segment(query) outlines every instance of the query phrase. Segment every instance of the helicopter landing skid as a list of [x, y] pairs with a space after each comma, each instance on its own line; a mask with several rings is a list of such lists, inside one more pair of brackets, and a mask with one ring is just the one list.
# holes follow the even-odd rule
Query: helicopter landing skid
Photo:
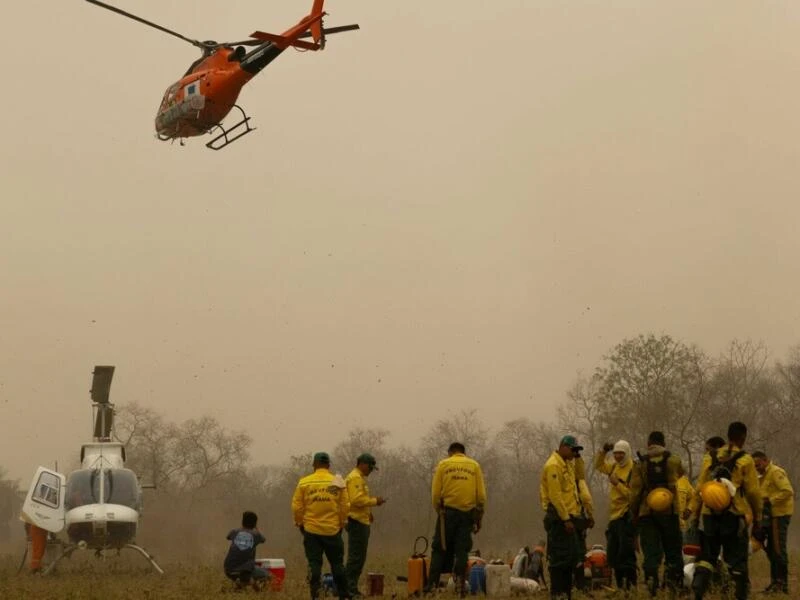
[[157, 564], [153, 556], [148, 553], [145, 549], [138, 545], [128, 543], [124, 547], [133, 549], [139, 552], [143, 557], [149, 561], [151, 565], [159, 574], [163, 575], [164, 573], [163, 569]]
[[[220, 150], [241, 137], [256, 129], [249, 125], [250, 116], [249, 118], [240, 106], [234, 105], [242, 114], [242, 119], [227, 129], [220, 124], [214, 126], [222, 130], [222, 133], [218, 135], [205, 145], [212, 150]], [[241, 129], [242, 127], [246, 128], [242, 131], [236, 131]], [[233, 132], [237, 132], [235, 136]]]
[[[47, 567], [42, 573], [43, 576], [47, 575], [54, 570], [57, 564], [64, 558], [69, 558], [73, 552], [82, 547], [77, 544], [69, 544], [64, 546], [62, 553], [50, 564]], [[144, 548], [135, 544], [129, 543], [120, 548], [118, 552], [123, 548], [130, 548], [140, 553], [151, 565], [155, 571], [162, 575], [164, 574], [163, 569], [158, 565], [153, 556], [148, 553]], [[95, 554], [98, 556], [102, 556], [102, 550], [98, 549]]]

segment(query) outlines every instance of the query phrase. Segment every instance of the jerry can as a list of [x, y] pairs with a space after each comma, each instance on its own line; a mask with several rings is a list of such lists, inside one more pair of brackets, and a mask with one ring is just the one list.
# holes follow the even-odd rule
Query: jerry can
[[[408, 574], [407, 579], [408, 595], [421, 595], [428, 582], [428, 575], [430, 567], [425, 554], [428, 548], [428, 540], [423, 536], [419, 536], [415, 541], [413, 554], [408, 560]], [[419, 552], [418, 545], [420, 540], [424, 541], [424, 548]]]

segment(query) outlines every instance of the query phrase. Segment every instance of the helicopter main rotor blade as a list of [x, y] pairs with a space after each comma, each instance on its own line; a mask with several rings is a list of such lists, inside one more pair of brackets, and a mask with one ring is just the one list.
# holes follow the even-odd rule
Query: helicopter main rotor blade
[[97, 0], [85, 0], [88, 2], [129, 18], [136, 21], [154, 28], [183, 40], [199, 48], [204, 48], [203, 44], [197, 40], [191, 39], [183, 35], [152, 22], [113, 6]]
[[246, 40], [234, 42], [226, 42], [219, 45], [226, 46], [257, 46], [263, 44], [264, 42], [260, 40], [254, 39], [249, 39], [251, 40]]

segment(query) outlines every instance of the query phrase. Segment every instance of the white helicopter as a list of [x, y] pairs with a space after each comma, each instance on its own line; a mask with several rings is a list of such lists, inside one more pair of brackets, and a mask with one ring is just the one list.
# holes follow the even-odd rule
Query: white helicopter
[[21, 510], [21, 519], [53, 533], [58, 533], [66, 528], [67, 542], [62, 543], [62, 552], [43, 572], [43, 576], [53, 570], [59, 561], [79, 549], [94, 549], [97, 556], [103, 556], [104, 552], [116, 550], [118, 555], [123, 548], [130, 548], [140, 553], [160, 575], [164, 572], [150, 553], [134, 542], [142, 506], [142, 487], [133, 471], [124, 467], [125, 449], [122, 443], [111, 441], [114, 409], [108, 398], [115, 366], [95, 366], [90, 394], [93, 404], [93, 442], [81, 446], [81, 467], [67, 476], [44, 467], [38, 467]]

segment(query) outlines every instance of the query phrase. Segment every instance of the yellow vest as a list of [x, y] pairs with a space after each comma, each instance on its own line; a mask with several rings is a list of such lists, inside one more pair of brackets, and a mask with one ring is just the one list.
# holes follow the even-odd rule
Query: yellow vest
[[370, 497], [366, 477], [364, 477], [361, 471], [356, 466], [348, 475], [346, 479], [347, 491], [350, 502], [350, 508], [349, 517], [368, 526], [372, 521], [372, 517], [370, 507], [377, 505], [377, 498]]
[[292, 500], [292, 509], [295, 525], [302, 525], [307, 532], [322, 535], [334, 535], [342, 529], [346, 521], [349, 510], [349, 500], [346, 488], [339, 488], [333, 484], [334, 476], [327, 468], [317, 468], [314, 473], [300, 479], [294, 493]]
[[435, 510], [440, 510], [442, 502], [445, 507], [466, 511], [476, 508], [484, 509], [486, 504], [486, 491], [482, 471], [478, 462], [460, 453], [456, 453], [451, 456], [439, 462], [436, 468], [432, 483], [432, 503]]
[[580, 508], [578, 502], [578, 491], [573, 471], [557, 451], [554, 451], [546, 462], [542, 471], [540, 485], [540, 500], [543, 511], [547, 511], [549, 505], [552, 504], [563, 522], [573, 517], [580, 516]]
[[597, 471], [608, 475], [614, 474], [619, 480], [617, 485], [610, 485], [610, 520], [614, 520], [622, 518], [629, 509], [630, 483], [631, 475], [633, 467], [633, 460], [629, 458], [625, 465], [621, 465], [617, 463], [609, 464], [605, 459], [605, 453], [596, 455], [595, 462], [595, 467]]
[[793, 514], [794, 495], [793, 488], [784, 469], [770, 462], [764, 474], [760, 479], [760, 489], [763, 500], [769, 499], [771, 506], [771, 515], [775, 517], [785, 516], [789, 516]]

